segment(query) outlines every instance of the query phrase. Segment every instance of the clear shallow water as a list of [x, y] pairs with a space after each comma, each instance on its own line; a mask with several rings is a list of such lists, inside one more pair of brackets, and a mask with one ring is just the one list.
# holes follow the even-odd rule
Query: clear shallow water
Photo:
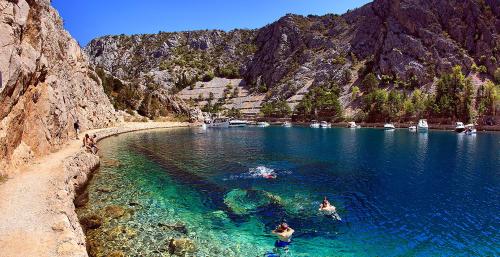
[[[126, 216], [108, 221], [99, 229], [88, 231], [87, 236], [107, 249], [121, 250], [130, 255], [161, 256], [166, 252], [169, 238], [188, 237], [196, 243], [198, 256], [260, 256], [272, 249], [275, 239], [270, 232], [283, 217], [296, 231], [290, 251], [282, 256], [500, 256], [500, 196], [500, 133], [480, 133], [475, 136], [458, 135], [452, 132], [434, 131], [427, 133], [412, 133], [405, 130], [388, 131], [373, 129], [322, 129], [270, 127], [266, 128], [198, 129], [180, 129], [127, 134], [107, 139], [101, 143], [103, 164], [89, 185], [90, 202], [83, 208], [78, 210], [80, 216], [97, 213], [110, 205], [119, 205], [128, 210]], [[337, 207], [341, 221], [319, 214], [317, 208], [324, 195]], [[278, 179], [270, 180], [255, 176], [262, 172], [276, 174]], [[121, 235], [112, 234], [116, 226], [123, 230]]]

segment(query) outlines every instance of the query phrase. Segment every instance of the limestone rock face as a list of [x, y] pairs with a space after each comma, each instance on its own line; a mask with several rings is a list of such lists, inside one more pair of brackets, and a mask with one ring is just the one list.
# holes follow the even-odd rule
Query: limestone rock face
[[44, 154], [57, 149], [69, 139], [74, 138], [73, 123], [79, 119], [82, 130], [109, 126], [118, 120], [114, 110], [102, 88], [101, 82], [90, 67], [88, 61], [77, 43], [63, 28], [62, 21], [58, 14], [51, 6], [49, 0], [0, 0], [0, 67], [2, 82], [0, 89], [0, 173], [6, 173], [7, 167], [16, 167]]
[[357, 31], [351, 42], [354, 52], [361, 57], [373, 56], [376, 70], [383, 74], [392, 74], [402, 79], [406, 79], [414, 75], [421, 81], [428, 82], [436, 75], [449, 71], [453, 65], [460, 65], [468, 70], [474, 62], [487, 67], [491, 75], [498, 66], [497, 60], [500, 56], [500, 36], [498, 32], [500, 21], [499, 10], [500, 0], [483, 1], [465, 0], [466, 1], [446, 0], [377, 0], [371, 4], [346, 15], [347, 20], [358, 21]]

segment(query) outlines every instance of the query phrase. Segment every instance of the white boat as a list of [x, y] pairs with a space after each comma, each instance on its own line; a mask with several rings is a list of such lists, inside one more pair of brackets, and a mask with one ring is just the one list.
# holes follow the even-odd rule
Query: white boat
[[361, 126], [356, 124], [355, 122], [348, 122], [348, 123], [347, 127], [350, 128], [360, 128]]
[[465, 125], [465, 128], [464, 133], [468, 135], [472, 135], [477, 133], [477, 131], [474, 125], [472, 124], [469, 124]]
[[257, 122], [257, 126], [260, 127], [267, 127], [271, 125], [267, 122]]
[[384, 129], [387, 130], [394, 130], [395, 128], [395, 127], [392, 123], [388, 123], [384, 125]]
[[310, 127], [313, 128], [320, 128], [320, 123], [318, 123], [315, 119], [314, 121], [313, 119], [312, 124], [310, 124]]
[[417, 127], [415, 126], [410, 126], [408, 129], [410, 130], [408, 131], [415, 132], [417, 131]]
[[282, 126], [285, 127], [292, 127], [292, 123], [287, 121], [283, 123]]
[[418, 123], [417, 130], [420, 131], [428, 131], [429, 127], [428, 126], [427, 120], [425, 119], [420, 119]]
[[465, 131], [465, 127], [463, 123], [464, 122], [456, 122], [455, 131], [455, 132], [460, 133], [464, 131]]
[[228, 118], [216, 118], [214, 119], [206, 119], [205, 122], [206, 127], [217, 128], [225, 128], [229, 127], [230, 123]]
[[321, 121], [320, 126], [322, 128], [331, 128], [331, 124], [325, 121]]
[[243, 127], [247, 126], [248, 122], [249, 121], [244, 120], [240, 120], [234, 119], [235, 120], [230, 120], [229, 123], [230, 127]]

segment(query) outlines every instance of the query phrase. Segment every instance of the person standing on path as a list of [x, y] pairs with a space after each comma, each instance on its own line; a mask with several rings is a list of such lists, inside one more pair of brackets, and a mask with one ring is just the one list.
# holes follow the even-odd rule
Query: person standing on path
[[78, 141], [79, 137], [78, 136], [80, 131], [80, 127], [79, 120], [77, 119], [74, 124], [74, 128], [76, 133], [76, 138]]

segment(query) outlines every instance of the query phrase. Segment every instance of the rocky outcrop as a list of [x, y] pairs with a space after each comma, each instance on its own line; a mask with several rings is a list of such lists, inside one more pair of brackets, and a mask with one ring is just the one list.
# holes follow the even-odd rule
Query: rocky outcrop
[[6, 172], [7, 167], [17, 167], [47, 153], [58, 149], [74, 135], [73, 124], [76, 120], [80, 121], [82, 129], [87, 129], [110, 126], [117, 121], [114, 110], [102, 89], [101, 82], [89, 66], [86, 58], [79, 46], [63, 28], [62, 21], [58, 14], [51, 6], [49, 0], [0, 0], [1, 19], [0, 26], [0, 67], [2, 82], [0, 89], [0, 174]]
[[[253, 31], [236, 30], [231, 32], [215, 31], [200, 31], [173, 33], [160, 33], [156, 35], [110, 36], [95, 39], [85, 48], [95, 66], [104, 71], [99, 74], [109, 74], [128, 86], [123, 87], [117, 83], [110, 85], [105, 85], [106, 92], [118, 109], [136, 111], [145, 116], [153, 118], [171, 113], [189, 116], [193, 119], [199, 118], [199, 114], [194, 111], [181, 99], [176, 97], [175, 93], [201, 80], [209, 80], [216, 75], [239, 76], [239, 69], [249, 58], [254, 50], [250, 43], [254, 34]], [[121, 95], [127, 95], [127, 102], [119, 99]]]
[[249, 92], [266, 98], [262, 102], [285, 99], [292, 107], [299, 102], [310, 89], [322, 85], [335, 85], [341, 88], [340, 99], [344, 108], [349, 107], [356, 108], [350, 94], [353, 85], [359, 85], [366, 74], [373, 73], [393, 84], [402, 83], [416, 84], [425, 91], [430, 91], [435, 78], [446, 72], [456, 65], [461, 65], [465, 71], [470, 71], [475, 66], [485, 66], [487, 75], [491, 76], [499, 66], [500, 57], [499, 12], [500, 0], [376, 0], [371, 3], [342, 15], [308, 16], [288, 15], [258, 30], [237, 30], [229, 32], [215, 31], [203, 31], [172, 33], [162, 33], [154, 35], [110, 36], [95, 39], [86, 48], [92, 62], [121, 78], [152, 76], [157, 84], [168, 89], [171, 95], [185, 88], [198, 86], [197, 82], [211, 80], [213, 75], [230, 79], [243, 79]]
[[381, 74], [393, 75], [403, 80], [407, 80], [414, 76], [422, 83], [430, 82], [435, 76], [445, 72], [449, 72], [453, 66], [460, 65], [466, 69], [470, 69], [472, 64], [485, 65], [488, 69], [488, 73], [492, 75], [498, 65], [497, 61], [500, 57], [500, 36], [498, 32], [500, 21], [498, 10], [499, 0], [485, 1], [468, 0], [464, 1], [447, 0], [378, 0], [365, 7], [345, 15], [347, 20], [358, 24], [355, 35], [351, 41], [354, 53], [361, 58], [372, 58], [373, 64], [373, 70]]

